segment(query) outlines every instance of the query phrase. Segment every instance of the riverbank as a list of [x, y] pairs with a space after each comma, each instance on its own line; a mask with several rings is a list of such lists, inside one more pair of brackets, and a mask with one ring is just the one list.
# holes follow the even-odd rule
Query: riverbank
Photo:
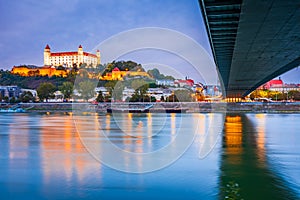
[[[281, 102], [277, 103], [271, 102], [272, 103], [254, 102], [228, 103], [219, 103], [197, 102], [185, 102], [181, 103], [173, 102], [162, 102], [158, 103], [152, 103], [154, 104], [150, 111], [155, 112], [163, 112], [167, 109], [181, 109], [185, 110], [190, 113], [213, 112], [243, 112], [266, 113], [300, 113], [300, 102]], [[111, 103], [100, 103], [96, 105], [88, 103], [20, 103], [19, 106], [24, 109], [28, 112], [70, 112], [74, 111], [93, 112], [106, 113], [107, 109], [111, 106]], [[5, 108], [9, 107], [9, 105], [1, 105], [0, 108]], [[117, 105], [125, 103], [113, 103]], [[138, 104], [142, 104], [144, 103], [136, 103]], [[148, 102], [144, 104], [149, 104]]]

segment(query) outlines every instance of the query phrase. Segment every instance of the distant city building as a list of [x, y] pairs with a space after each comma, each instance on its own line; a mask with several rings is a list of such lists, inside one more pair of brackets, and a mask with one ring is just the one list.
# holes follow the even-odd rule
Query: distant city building
[[103, 96], [108, 96], [109, 95], [109, 91], [104, 87], [96, 87], [95, 89], [95, 93], [99, 94], [97, 93], [101, 92]]
[[299, 91], [300, 91], [300, 84], [284, 84], [284, 91], [296, 91], [294, 90]]
[[220, 86], [214, 85], [209, 85], [205, 86], [204, 94], [207, 96], [215, 97], [217, 96], [221, 96], [222, 94]]
[[171, 93], [164, 93], [164, 90], [160, 88], [149, 88], [147, 92], [147, 93], [150, 97], [152, 97], [150, 96], [155, 97], [156, 101], [161, 101], [159, 100], [163, 97], [165, 100], [169, 95], [170, 97]]
[[167, 86], [175, 86], [174, 81], [175, 80], [170, 80], [164, 79], [162, 80], [156, 80], [156, 84], [158, 85]]
[[286, 91], [290, 91], [295, 90], [300, 91], [300, 84], [286, 84], [279, 78], [280, 79], [272, 80], [271, 80], [259, 87], [259, 89], [265, 89], [273, 91], [283, 92]]
[[84, 63], [88, 66], [96, 67], [100, 62], [100, 52], [98, 49], [95, 55], [87, 52], [84, 52], [82, 47], [81, 44], [78, 48], [78, 51], [70, 52], [51, 52], [51, 50], [48, 44], [47, 44], [44, 50], [44, 65], [47, 66], [62, 66], [71, 68], [75, 63], [78, 67], [79, 66]]
[[122, 96], [123, 94], [122, 100], [125, 101], [129, 98], [131, 98], [134, 94], [135, 90], [134, 89], [125, 87], [125, 89], [123, 91]]
[[192, 79], [188, 79], [182, 80], [183, 79], [178, 79], [174, 81], [175, 86], [180, 87], [187, 87], [185, 86], [192, 87], [194, 85], [194, 81]]
[[259, 89], [268, 89], [268, 90], [272, 88], [276, 90], [276, 88], [283, 88], [284, 84], [282, 80], [279, 78], [280, 79], [272, 80], [271, 80], [259, 87]]
[[2, 98], [5, 97], [11, 98], [13, 97], [17, 98], [22, 94], [21, 89], [20, 87], [16, 86], [0, 86], [0, 95]]

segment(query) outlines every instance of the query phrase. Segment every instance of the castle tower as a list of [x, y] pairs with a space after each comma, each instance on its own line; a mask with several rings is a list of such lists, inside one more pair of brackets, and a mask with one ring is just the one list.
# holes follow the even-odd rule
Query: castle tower
[[100, 51], [98, 50], [96, 51], [97, 61], [97, 65], [101, 64], [101, 58]]
[[51, 51], [49, 45], [47, 44], [44, 50], [44, 65], [50, 65], [51, 63], [50, 64]]
[[84, 53], [83, 55], [83, 49], [81, 45], [79, 45], [78, 50], [78, 67], [81, 66], [79, 65], [85, 63], [83, 61], [83, 57]]

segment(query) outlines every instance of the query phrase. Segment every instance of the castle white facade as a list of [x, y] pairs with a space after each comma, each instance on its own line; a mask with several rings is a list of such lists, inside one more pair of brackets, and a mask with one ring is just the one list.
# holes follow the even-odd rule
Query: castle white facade
[[82, 46], [80, 45], [77, 52], [51, 52], [49, 45], [47, 44], [44, 50], [44, 65], [49, 66], [58, 66], [71, 67], [75, 64], [76, 64], [78, 68], [80, 65], [84, 63], [88, 66], [96, 67], [100, 62], [100, 52], [98, 49], [95, 55], [87, 52], [84, 52]]

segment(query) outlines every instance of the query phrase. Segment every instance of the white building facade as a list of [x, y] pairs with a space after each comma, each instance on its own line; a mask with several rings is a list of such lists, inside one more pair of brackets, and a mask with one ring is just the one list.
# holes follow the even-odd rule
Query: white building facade
[[62, 66], [70, 68], [75, 64], [76, 64], [78, 68], [80, 65], [84, 63], [88, 66], [95, 67], [99, 64], [100, 64], [100, 52], [98, 49], [95, 55], [87, 52], [84, 52], [82, 46], [80, 45], [77, 52], [51, 52], [49, 45], [46, 45], [45, 49], [44, 50], [44, 65], [49, 66], [47, 65], [56, 66]]

